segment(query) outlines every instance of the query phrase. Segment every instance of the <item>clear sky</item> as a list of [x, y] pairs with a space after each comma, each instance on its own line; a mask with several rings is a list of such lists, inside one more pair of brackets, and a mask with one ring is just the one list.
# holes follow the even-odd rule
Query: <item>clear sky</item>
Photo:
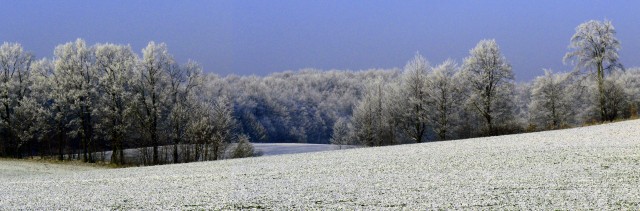
[[480, 39], [496, 39], [507, 59], [512, 65], [518, 81], [530, 80], [543, 73], [542, 68], [550, 68], [556, 71], [571, 70], [571, 66], [563, 65], [562, 59], [576, 26], [591, 19], [610, 19], [617, 29], [622, 48], [620, 52], [621, 62], [627, 67], [640, 66], [640, 1], [510, 1], [376, 1], [312, 0], [279, 1], [275, 0], [237, 1], [89, 1], [71, 0], [59, 1], [1, 0], [0, 5], [0, 42], [20, 42], [25, 48], [40, 57], [51, 57], [56, 45], [82, 38], [91, 44], [108, 42], [131, 45], [138, 54], [149, 41], [166, 42], [169, 50], [180, 63], [192, 59], [200, 63], [206, 71], [219, 74], [262, 75], [274, 72], [312, 67], [322, 69], [361, 69], [402, 67], [418, 51], [434, 65], [450, 57], [460, 63]]

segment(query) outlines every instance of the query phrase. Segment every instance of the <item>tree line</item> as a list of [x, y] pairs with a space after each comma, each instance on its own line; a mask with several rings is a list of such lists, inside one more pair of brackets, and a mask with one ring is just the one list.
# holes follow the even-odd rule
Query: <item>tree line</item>
[[[619, 43], [615, 37], [615, 30], [609, 21], [589, 21], [577, 27], [565, 59], [576, 67], [573, 71], [555, 72], [548, 70], [531, 82], [517, 84], [512, 69], [495, 40], [481, 40], [460, 65], [451, 59], [432, 67], [419, 53], [402, 69], [353, 71], [330, 70], [324, 71], [311, 69], [274, 73], [264, 77], [231, 75], [222, 77], [212, 73], [204, 73], [196, 62], [176, 63], [165, 44], [150, 42], [138, 56], [128, 45], [98, 44], [89, 47], [82, 39], [57, 46], [51, 59], [37, 59], [16, 43], [4, 43], [0, 48], [0, 152], [4, 157], [47, 156], [63, 159], [81, 159], [86, 162], [96, 162], [101, 152], [110, 151], [110, 161], [119, 164], [130, 163], [125, 157], [126, 149], [136, 149], [142, 164], [159, 164], [221, 159], [226, 157], [251, 155], [249, 142], [285, 142], [351, 144], [374, 146], [453, 139], [555, 129], [637, 116], [640, 91], [640, 71], [634, 68], [626, 69], [618, 62]], [[226, 152], [233, 142], [240, 146], [232, 153]]]
[[[185, 162], [197, 160], [214, 160], [222, 158], [225, 144], [249, 139], [236, 130], [236, 120], [233, 116], [233, 105], [228, 97], [207, 89], [205, 85], [211, 78], [202, 74], [202, 69], [197, 63], [190, 61], [185, 64], [178, 64], [168, 52], [166, 45], [150, 42], [139, 57], [127, 45], [99, 44], [88, 46], [82, 39], [55, 47], [53, 58], [37, 60], [17, 43], [4, 43], [0, 48], [0, 102], [2, 106], [0, 129], [1, 142], [0, 147], [2, 155], [6, 157], [21, 157], [30, 155], [55, 156], [60, 160], [78, 158], [86, 162], [96, 162], [97, 152], [111, 150], [111, 163], [126, 164], [124, 150], [130, 148], [141, 148], [141, 159], [143, 164], [153, 164]], [[170, 156], [163, 156], [159, 149], [162, 145], [171, 145]]]
[[640, 103], [640, 69], [625, 70], [618, 60], [619, 41], [615, 37], [615, 30], [610, 21], [590, 21], [579, 25], [570, 41], [570, 51], [564, 56], [564, 61], [575, 65], [575, 70], [564, 73], [555, 73], [548, 69], [531, 83], [515, 83], [512, 69], [495, 40], [481, 40], [460, 66], [450, 59], [432, 68], [419, 53], [407, 63], [401, 76], [394, 80], [373, 79], [367, 83], [367, 91], [360, 102], [356, 104], [352, 118], [338, 121], [334, 126], [333, 144], [357, 144], [376, 146], [406, 143], [420, 143], [426, 140], [445, 140], [526, 132], [571, 127], [587, 123], [613, 121], [617, 119], [637, 117]]

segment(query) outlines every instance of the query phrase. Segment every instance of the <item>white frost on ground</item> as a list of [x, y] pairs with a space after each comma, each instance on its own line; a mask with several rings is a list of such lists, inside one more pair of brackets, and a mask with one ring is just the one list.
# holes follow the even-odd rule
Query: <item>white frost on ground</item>
[[96, 167], [87, 166], [79, 165], [61, 164], [51, 163], [46, 163], [35, 161], [31, 161], [11, 159], [0, 159], [0, 179], [5, 179], [15, 177], [22, 177], [38, 175], [53, 175], [69, 173], [74, 173], [82, 171], [96, 170]]
[[[270, 156], [287, 154], [291, 154], [315, 152], [330, 151], [344, 149], [356, 148], [358, 146], [350, 145], [344, 145], [318, 144], [285, 143], [252, 143], [256, 152], [259, 152], [260, 156]], [[142, 161], [140, 160], [141, 148], [136, 149], [124, 149], [125, 159], [128, 164], [141, 165]], [[159, 146], [160, 157], [170, 160], [172, 159], [173, 145], [168, 146]], [[104, 154], [96, 153], [96, 159], [105, 162], [110, 162], [112, 153], [111, 151], [105, 151]], [[232, 152], [231, 151], [235, 146], [235, 144], [230, 144], [227, 148], [226, 154], [230, 156]], [[148, 148], [149, 152], [151, 152], [152, 148]], [[182, 146], [177, 149], [182, 150]]]
[[[564, 130], [505, 136], [387, 147], [353, 149], [336, 151], [251, 158], [172, 165], [117, 169], [106, 169], [55, 174], [37, 174], [26, 176], [1, 174], [0, 181], [0, 208], [11, 210], [71, 209], [75, 210], [98, 209], [274, 209], [278, 210], [301, 209], [407, 209], [411, 210], [434, 209], [591, 209], [640, 210], [640, 121], [636, 120], [603, 125]], [[13, 163], [0, 162], [2, 171], [13, 168]]]
[[345, 146], [326, 144], [311, 144], [289, 143], [253, 143], [255, 150], [261, 152], [263, 156], [267, 156], [289, 154], [303, 153], [316, 152], [337, 150], [341, 149], [354, 148], [354, 146]]

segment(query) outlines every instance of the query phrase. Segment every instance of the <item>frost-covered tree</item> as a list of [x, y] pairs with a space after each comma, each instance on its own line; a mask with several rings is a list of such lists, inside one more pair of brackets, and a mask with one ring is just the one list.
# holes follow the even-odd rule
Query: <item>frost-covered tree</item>
[[388, 87], [383, 84], [383, 81], [380, 77], [367, 82], [367, 91], [360, 102], [356, 105], [352, 119], [352, 128], [356, 142], [356, 143], [368, 146], [380, 146], [394, 144], [398, 142], [395, 139], [396, 134], [394, 130], [397, 125], [394, 119], [398, 114], [389, 110], [394, 106], [395, 101], [392, 100], [389, 95]]
[[569, 124], [573, 109], [571, 102], [573, 100], [569, 94], [570, 90], [569, 77], [572, 75], [567, 73], [554, 74], [552, 70], [545, 69], [545, 76], [539, 76], [534, 80], [531, 92], [531, 101], [529, 107], [533, 123], [541, 128], [550, 129], [557, 129]]
[[[605, 106], [606, 114], [605, 118], [608, 120], [615, 120], [624, 113], [624, 110], [628, 108], [629, 98], [626, 87], [625, 78], [628, 76], [622, 71], [612, 71], [609, 77], [605, 78], [604, 85]], [[633, 87], [636, 87], [640, 84], [629, 84]]]
[[[418, 54], [408, 62], [404, 70], [324, 71], [309, 69], [271, 74], [265, 77], [204, 74], [194, 61], [181, 66], [175, 62], [164, 44], [149, 43], [138, 58], [127, 45], [100, 44], [90, 47], [79, 39], [56, 47], [54, 59], [35, 61], [16, 44], [4, 44], [0, 49], [0, 89], [0, 144], [2, 155], [11, 156], [36, 152], [44, 156], [56, 154], [61, 161], [67, 153], [71, 159], [79, 155], [87, 161], [95, 161], [94, 152], [112, 150], [112, 163], [124, 163], [124, 149], [131, 147], [142, 149], [144, 164], [157, 164], [168, 161], [183, 162], [198, 160], [212, 160], [227, 157], [227, 145], [242, 139], [269, 142], [297, 142], [351, 144], [374, 146], [419, 142], [436, 137], [440, 140], [515, 132], [514, 128], [529, 122], [550, 128], [590, 121], [600, 115], [600, 91], [604, 93], [605, 120], [638, 115], [640, 71], [632, 69], [626, 72], [607, 68], [611, 62], [600, 69], [612, 72], [603, 81], [600, 90], [597, 77], [571, 77], [548, 73], [532, 83], [514, 84], [511, 69], [494, 40], [482, 40], [470, 53], [459, 70], [453, 61], [447, 61], [432, 70], [424, 58]], [[8, 68], [17, 66], [23, 69]]]
[[211, 112], [212, 112], [212, 120], [211, 124], [213, 127], [213, 131], [211, 139], [212, 153], [213, 159], [216, 160], [222, 157], [224, 150], [226, 145], [232, 142], [235, 135], [234, 131], [236, 127], [236, 120], [233, 116], [233, 106], [227, 96], [219, 96], [213, 104]]
[[109, 141], [112, 150], [111, 163], [120, 164], [125, 164], [124, 153], [125, 144], [131, 139], [132, 133], [132, 112], [133, 105], [131, 100], [133, 96], [132, 84], [133, 72], [137, 65], [138, 59], [129, 46], [109, 44], [99, 44], [95, 46], [96, 66], [99, 76], [99, 91], [101, 94], [99, 97], [99, 114], [101, 115], [100, 126], [103, 137]]
[[462, 68], [463, 79], [469, 94], [467, 104], [483, 118], [486, 126], [486, 134], [490, 135], [494, 135], [498, 132], [496, 126], [500, 124], [503, 126], [512, 118], [512, 99], [514, 83], [514, 77], [512, 70], [505, 57], [501, 54], [500, 49], [495, 40], [483, 40], [478, 43], [476, 47], [470, 50], [470, 56], [465, 59]]
[[151, 145], [152, 149], [152, 164], [160, 164], [158, 147], [162, 143], [160, 131], [164, 131], [167, 109], [166, 109], [168, 82], [167, 72], [175, 65], [173, 58], [169, 53], [165, 43], [157, 44], [151, 41], [143, 51], [142, 60], [139, 67], [135, 72], [134, 92], [136, 96], [137, 117], [144, 136], [145, 144]]
[[624, 90], [627, 96], [629, 101], [627, 106], [628, 106], [624, 113], [624, 118], [637, 118], [640, 113], [640, 72], [640, 68], [630, 68], [625, 71], [620, 73], [620, 77], [616, 77], [620, 84]]
[[429, 113], [427, 110], [428, 106], [426, 89], [427, 83], [427, 76], [431, 68], [426, 59], [419, 54], [416, 54], [413, 59], [408, 62], [405, 66], [402, 78], [402, 84], [401, 95], [402, 99], [405, 103], [404, 111], [402, 115], [403, 130], [411, 140], [417, 143], [423, 142], [428, 127]]
[[579, 77], [573, 85], [576, 89], [573, 94], [572, 100], [580, 103], [574, 103], [573, 110], [578, 111], [577, 116], [578, 122], [591, 122], [600, 121], [602, 117], [600, 101], [600, 91], [604, 92], [604, 99], [605, 121], [614, 120], [620, 117], [629, 117], [629, 103], [634, 100], [629, 97], [634, 95], [627, 91], [634, 89], [626, 87], [635, 87], [635, 84], [629, 82], [633, 81], [632, 75], [628, 75], [625, 71], [618, 70], [614, 70], [604, 79], [601, 91], [597, 79], [592, 77]]
[[[208, 160], [209, 156], [207, 155], [209, 147], [213, 144], [214, 128], [212, 124], [213, 120], [212, 111], [213, 113], [213, 104], [209, 101], [196, 101], [191, 105], [193, 110], [192, 114], [194, 117], [189, 121], [185, 132], [187, 146], [183, 146], [183, 150], [182, 161], [185, 162], [203, 160]], [[194, 155], [191, 155], [192, 151]]]
[[31, 83], [30, 74], [30, 66], [33, 59], [32, 55], [24, 50], [20, 44], [16, 43], [5, 43], [0, 46], [0, 112], [0, 133], [3, 141], [0, 144], [0, 153], [6, 156], [20, 157], [19, 150], [22, 140], [19, 136], [22, 131], [17, 121], [21, 121], [16, 116], [17, 108], [25, 108], [22, 104], [24, 100], [28, 98]]
[[405, 119], [406, 109], [409, 102], [402, 100], [404, 96], [403, 89], [404, 88], [401, 84], [401, 78], [400, 78], [386, 82], [383, 91], [382, 111], [383, 111], [381, 120], [385, 122], [382, 133], [381, 133], [384, 145], [392, 145], [406, 143], [417, 143], [412, 137], [407, 137]]
[[[228, 76], [220, 79], [221, 84], [217, 87], [221, 87], [234, 102], [235, 108], [234, 115], [238, 118], [241, 131], [250, 136], [252, 140], [264, 142], [290, 142], [329, 143], [333, 123], [340, 117], [349, 118], [353, 113], [354, 105], [360, 100], [365, 92], [365, 82], [373, 78], [381, 77], [384, 82], [396, 80], [401, 72], [395, 69], [387, 70], [341, 71], [337, 70], [323, 71], [311, 69], [305, 69], [294, 72], [290, 71], [279, 73], [274, 73], [266, 77], [246, 76]], [[230, 90], [244, 90], [242, 92]]]
[[[28, 152], [30, 156], [37, 152], [37, 155], [45, 155], [51, 153], [51, 149], [47, 149], [41, 146], [45, 146], [49, 143], [39, 141], [41, 137], [40, 133], [46, 116], [45, 117], [44, 111], [40, 103], [33, 96], [27, 96], [21, 100], [19, 105], [14, 108], [15, 112], [15, 117], [12, 128], [16, 131], [15, 134], [18, 145], [18, 153]], [[29, 146], [26, 149], [20, 150], [25, 145]]]
[[236, 145], [232, 150], [231, 158], [240, 158], [251, 157], [256, 155], [255, 149], [253, 145], [249, 140], [249, 137], [245, 135], [241, 135], [238, 137], [238, 141]]
[[56, 47], [54, 53], [55, 74], [59, 83], [67, 94], [64, 96], [68, 98], [61, 102], [69, 103], [68, 104], [75, 114], [72, 118], [70, 122], [72, 130], [68, 133], [73, 137], [79, 137], [81, 142], [83, 157], [83, 161], [88, 162], [95, 162], [93, 155], [92, 155], [95, 150], [95, 128], [97, 121], [95, 114], [98, 108], [97, 105], [98, 94], [97, 90], [98, 84], [98, 76], [95, 66], [95, 57], [93, 49], [87, 45], [83, 39], [78, 39], [74, 42], [70, 42]]
[[169, 68], [167, 73], [169, 82], [168, 95], [168, 106], [171, 107], [169, 115], [169, 119], [171, 127], [171, 138], [174, 146], [173, 153], [173, 162], [177, 163], [179, 159], [178, 154], [178, 145], [182, 143], [185, 135], [185, 130], [189, 120], [191, 118], [190, 113], [192, 113], [191, 104], [190, 100], [195, 98], [188, 98], [192, 93], [193, 89], [200, 85], [202, 69], [196, 62], [190, 61], [183, 66], [173, 65]]
[[[225, 95], [217, 95], [221, 93], [209, 90], [198, 90], [203, 94], [196, 96], [190, 94], [191, 107], [189, 115], [189, 120], [186, 125], [185, 136], [189, 144], [194, 145], [193, 150], [193, 160], [216, 160], [224, 158], [224, 152], [228, 144], [233, 142], [237, 135], [237, 121], [233, 114], [233, 105], [229, 98]], [[188, 155], [184, 160], [189, 160]]]
[[352, 136], [349, 129], [349, 123], [347, 119], [341, 117], [335, 122], [333, 128], [333, 132], [330, 141], [331, 144], [338, 145], [341, 149], [343, 145], [349, 145], [351, 141], [352, 137]]
[[377, 130], [379, 125], [378, 120], [377, 112], [380, 108], [376, 104], [374, 101], [376, 99], [366, 96], [361, 102], [355, 107], [353, 117], [353, 125], [354, 137], [357, 141], [358, 144], [370, 146], [374, 146], [382, 142], [377, 135]]
[[39, 140], [46, 143], [51, 148], [57, 149], [56, 153], [58, 160], [64, 160], [65, 149], [68, 144], [67, 132], [69, 124], [67, 124], [72, 117], [72, 112], [67, 102], [66, 91], [59, 76], [55, 75], [55, 67], [52, 61], [45, 59], [34, 61], [31, 66], [32, 74], [31, 99], [37, 104], [31, 104], [30, 112], [37, 111], [37, 115], [38, 119], [35, 123], [34, 128], [38, 131], [36, 135]]
[[514, 123], [523, 127], [522, 129], [527, 129], [530, 131], [535, 130], [534, 125], [532, 125], [531, 117], [531, 113], [529, 107], [531, 103], [531, 90], [532, 84], [529, 82], [521, 82], [515, 83], [514, 90]]
[[464, 100], [459, 81], [460, 77], [457, 64], [452, 60], [446, 60], [446, 61], [434, 68], [432, 73], [428, 75], [426, 82], [425, 92], [430, 105], [428, 109], [431, 113], [429, 121], [437, 135], [439, 140], [446, 140], [452, 137], [453, 128], [457, 123], [457, 116], [460, 112], [460, 105]]
[[614, 69], [621, 66], [618, 62], [618, 51], [621, 45], [615, 36], [616, 32], [611, 22], [606, 20], [602, 21], [592, 20], [581, 24], [576, 29], [576, 33], [572, 36], [570, 45], [569, 46], [573, 51], [567, 53], [564, 57], [564, 61], [572, 61], [576, 66], [576, 70], [584, 69], [592, 72], [594, 78], [597, 84], [597, 93], [600, 121], [611, 121], [612, 111], [608, 110], [606, 105], [605, 80], [605, 71]]

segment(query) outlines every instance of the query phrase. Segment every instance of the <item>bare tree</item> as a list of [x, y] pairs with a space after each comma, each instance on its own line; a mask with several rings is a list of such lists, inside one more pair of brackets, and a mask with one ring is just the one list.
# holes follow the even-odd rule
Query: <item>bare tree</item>
[[15, 116], [16, 108], [20, 106], [23, 100], [29, 94], [30, 78], [30, 67], [33, 57], [30, 53], [24, 51], [21, 45], [17, 43], [5, 43], [0, 46], [0, 105], [2, 106], [0, 114], [0, 131], [3, 141], [0, 145], [0, 152], [6, 156], [10, 156], [19, 157], [19, 150], [20, 142], [17, 135], [22, 131], [17, 128]]
[[599, 112], [601, 121], [611, 121], [611, 111], [607, 109], [606, 105], [605, 86], [605, 70], [612, 70], [617, 67], [622, 67], [618, 62], [618, 51], [621, 45], [615, 36], [616, 32], [610, 21], [600, 21], [592, 20], [581, 24], [576, 29], [576, 33], [572, 36], [570, 45], [569, 46], [573, 51], [567, 53], [564, 57], [564, 61], [572, 61], [576, 66], [576, 70], [585, 69], [588, 71], [595, 71], [594, 76], [597, 82]]
[[64, 86], [62, 74], [57, 74], [55, 67], [52, 61], [45, 59], [36, 61], [32, 65], [33, 83], [31, 96], [41, 105], [40, 113], [39, 128], [40, 132], [39, 139], [49, 142], [54, 142], [57, 147], [58, 160], [64, 160], [65, 148], [68, 145], [67, 134], [69, 122], [73, 116], [71, 108], [67, 102], [69, 98], [67, 90]]
[[233, 106], [227, 96], [219, 96], [213, 104], [212, 115], [212, 122], [213, 130], [211, 144], [212, 145], [213, 159], [216, 160], [222, 157], [222, 152], [226, 145], [230, 143], [234, 137], [233, 131], [236, 126], [236, 120], [233, 116]]
[[133, 72], [137, 65], [138, 59], [129, 46], [109, 44], [99, 44], [95, 46], [96, 64], [97, 71], [100, 76], [99, 89], [101, 93], [99, 100], [101, 120], [100, 128], [101, 128], [105, 138], [109, 140], [112, 150], [111, 163], [120, 164], [124, 164], [124, 145], [131, 134], [131, 114], [132, 103], [129, 99], [133, 98], [133, 93], [131, 87]]
[[621, 85], [624, 89], [629, 101], [627, 109], [625, 113], [625, 118], [637, 118], [639, 114], [640, 106], [640, 68], [630, 68], [619, 74], [621, 76], [616, 80], [620, 81]]
[[[608, 112], [607, 113], [606, 119], [610, 120], [614, 120], [623, 113], [625, 109], [627, 109], [630, 102], [629, 97], [632, 96], [631, 93], [627, 92], [628, 88], [626, 88], [627, 84], [625, 82], [626, 78], [631, 78], [631, 76], [622, 71], [617, 70], [612, 72], [605, 80], [604, 85], [605, 107]], [[635, 85], [631, 85], [632, 87]]]
[[173, 65], [168, 70], [168, 78], [169, 82], [168, 97], [168, 104], [171, 108], [169, 115], [169, 123], [171, 126], [171, 137], [173, 144], [173, 162], [176, 163], [179, 161], [178, 145], [182, 143], [185, 135], [185, 131], [187, 123], [192, 116], [190, 116], [192, 109], [191, 100], [195, 98], [188, 98], [192, 93], [193, 89], [200, 85], [202, 69], [196, 62], [190, 61], [184, 66]]
[[458, 65], [452, 60], [447, 60], [433, 69], [433, 71], [427, 78], [426, 91], [430, 105], [430, 110], [432, 114], [429, 120], [437, 135], [439, 140], [445, 140], [451, 137], [452, 127], [456, 126], [456, 116], [460, 111], [459, 105], [463, 100], [459, 80], [460, 75], [458, 71]]
[[93, 50], [86, 45], [85, 41], [81, 39], [77, 39], [76, 41], [57, 46], [54, 52], [55, 58], [54, 62], [55, 66], [55, 73], [64, 91], [68, 93], [66, 101], [72, 107], [70, 107], [75, 113], [74, 118], [69, 122], [74, 125], [69, 134], [73, 137], [80, 137], [83, 153], [83, 162], [95, 162], [93, 155], [95, 148], [95, 132], [96, 120], [94, 115], [96, 111], [98, 75], [94, 67], [95, 61], [95, 56]]
[[403, 97], [406, 102], [402, 119], [403, 121], [403, 131], [408, 135], [410, 139], [417, 143], [422, 143], [428, 126], [427, 124], [429, 117], [427, 110], [428, 104], [425, 86], [427, 85], [427, 76], [431, 68], [430, 67], [426, 59], [419, 54], [416, 54], [415, 57], [406, 64], [402, 78], [402, 89]]
[[353, 120], [353, 127], [354, 135], [358, 143], [367, 146], [380, 146], [383, 142], [381, 135], [384, 129], [384, 124], [386, 123], [383, 119], [383, 113], [385, 112], [383, 108], [384, 94], [382, 81], [380, 78], [370, 81], [367, 89], [368, 91], [363, 97], [363, 98], [354, 109]]
[[469, 90], [468, 103], [485, 121], [487, 135], [496, 135], [496, 121], [505, 121], [512, 116], [512, 111], [510, 105], [511, 97], [514, 85], [513, 86], [514, 77], [512, 70], [505, 57], [501, 54], [500, 49], [495, 40], [483, 40], [478, 43], [476, 47], [470, 50], [470, 56], [465, 59], [462, 69], [464, 79]]
[[566, 73], [562, 74], [554, 74], [551, 70], [545, 69], [545, 76], [539, 76], [534, 80], [532, 90], [532, 98], [529, 107], [534, 123], [544, 128], [553, 129], [557, 129], [562, 127], [568, 125], [572, 112], [572, 108], [571, 99], [568, 80], [571, 75]]
[[369, 146], [379, 146], [396, 144], [400, 142], [397, 138], [396, 128], [399, 128], [402, 113], [398, 112], [398, 108], [406, 108], [398, 106], [399, 93], [398, 88], [398, 83], [392, 83], [385, 86], [383, 78], [375, 78], [365, 82], [367, 91], [361, 100], [354, 109], [354, 113], [351, 121], [350, 127], [353, 133], [354, 143]]
[[168, 52], [165, 43], [157, 44], [151, 41], [143, 51], [143, 57], [139, 68], [136, 69], [136, 81], [134, 87], [138, 104], [138, 118], [144, 131], [146, 141], [151, 144], [153, 149], [152, 156], [152, 164], [160, 164], [158, 148], [161, 142], [160, 130], [166, 115], [166, 109], [165, 104], [167, 96], [165, 95], [167, 87], [167, 75], [168, 71], [175, 63], [172, 56]]

